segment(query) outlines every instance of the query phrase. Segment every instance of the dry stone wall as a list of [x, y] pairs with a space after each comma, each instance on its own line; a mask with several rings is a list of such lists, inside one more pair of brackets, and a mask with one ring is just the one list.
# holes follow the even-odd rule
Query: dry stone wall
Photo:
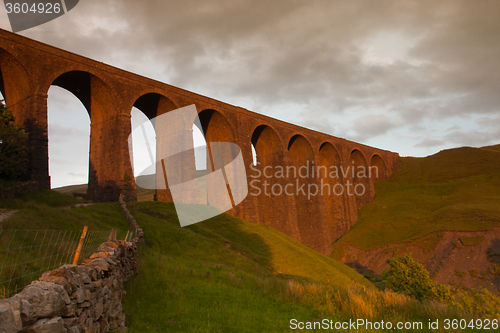
[[81, 333], [117, 331], [125, 331], [125, 315], [123, 314], [121, 301], [126, 292], [123, 288], [125, 281], [137, 272], [137, 265], [138, 245], [144, 242], [142, 230], [128, 210], [124, 201], [120, 198], [122, 210], [136, 236], [129, 242], [115, 240], [106, 242], [100, 245], [97, 253], [93, 254], [80, 265], [64, 265], [57, 269], [43, 273], [39, 280], [31, 283], [20, 293], [8, 299], [0, 300], [0, 333]]
[[1, 188], [0, 186], [0, 198], [11, 198], [24, 194], [28, 193], [33, 192], [39, 189], [39, 182], [37, 181], [30, 181], [28, 182], [23, 183], [7, 188]]

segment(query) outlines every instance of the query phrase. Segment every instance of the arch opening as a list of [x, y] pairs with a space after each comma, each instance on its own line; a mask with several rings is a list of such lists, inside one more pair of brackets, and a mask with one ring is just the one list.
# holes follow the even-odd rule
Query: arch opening
[[3, 81], [3, 77], [1, 69], [1, 66], [0, 69], [0, 102], [1, 100], [3, 104], [6, 105], [5, 96], [4, 98], [5, 90], [5, 89]]
[[192, 127], [193, 129], [193, 140], [195, 151], [195, 160], [196, 168], [197, 172], [203, 174], [203, 172], [206, 173], [207, 165], [207, 144], [205, 138], [201, 129], [194, 123]]
[[[127, 200], [136, 200], [135, 185], [132, 177], [133, 173], [128, 154], [127, 139], [128, 133], [126, 125], [130, 126], [130, 117], [124, 117], [119, 108], [112, 90], [102, 79], [91, 73], [77, 70], [72, 70], [60, 74], [47, 88], [47, 93], [52, 85], [62, 88], [70, 92], [80, 100], [90, 117], [90, 140], [89, 157], [87, 198], [96, 201], [117, 201], [121, 192]], [[43, 119], [43, 115], [38, 115], [39, 120]]]
[[208, 202], [208, 198], [206, 186], [207, 186], [206, 177], [202, 177], [207, 174], [208, 148], [207, 143], [200, 124], [196, 122], [192, 125], [193, 131], [193, 135], [194, 157], [196, 169], [197, 186], [199, 193], [199, 200], [200, 204], [206, 205]]
[[252, 164], [253, 166], [257, 166], [258, 162], [257, 157], [257, 153], [255, 147], [255, 146], [252, 142], [251, 145], [252, 160]]
[[[92, 75], [86, 72], [78, 71], [70, 71], [62, 74], [55, 79], [50, 86], [47, 93], [47, 126], [49, 165], [49, 174], [51, 178], [51, 187], [56, 188], [71, 185], [83, 185], [76, 188], [78, 192], [87, 192], [88, 198], [93, 198], [91, 193], [96, 184], [90, 184], [96, 181], [95, 167], [90, 160], [90, 137], [92, 122], [100, 122], [103, 111], [99, 103], [92, 103], [91, 98]], [[94, 85], [102, 86], [101, 80], [94, 78]], [[93, 104], [95, 112], [91, 114]]]
[[47, 101], [47, 127], [49, 163], [49, 174], [51, 177], [51, 188], [80, 185], [72, 188], [72, 192], [87, 192], [87, 188], [89, 180], [90, 129], [91, 125], [90, 117], [86, 108], [81, 101], [70, 91], [55, 85], [53, 85], [49, 88]]
[[[136, 183], [137, 193], [139, 201], [149, 201], [153, 200], [168, 201], [172, 201], [171, 194], [169, 190], [167, 180], [164, 176], [162, 170], [158, 169], [159, 161], [156, 156], [161, 156], [161, 147], [157, 145], [156, 117], [171, 111], [177, 109], [176, 105], [166, 97], [156, 93], [147, 93], [137, 98], [130, 111], [131, 117], [131, 134], [129, 140], [129, 151], [131, 163], [133, 167], [133, 172]], [[160, 141], [161, 137], [165, 133], [160, 133]]]
[[227, 149], [223, 146], [214, 143], [226, 142], [231, 143], [236, 143], [234, 131], [228, 120], [218, 111], [211, 109], [206, 109], [198, 113], [199, 125], [205, 139], [206, 149], [206, 173], [221, 170], [223, 179], [219, 179], [203, 177], [198, 177], [198, 188], [206, 189], [206, 193], [200, 190], [201, 202], [219, 207], [224, 205], [229, 209], [233, 208], [241, 201], [238, 197], [238, 193], [232, 191], [230, 184], [234, 186], [244, 180], [236, 178], [236, 174], [228, 174], [225, 170], [225, 165], [232, 160], [235, 153], [232, 149]]

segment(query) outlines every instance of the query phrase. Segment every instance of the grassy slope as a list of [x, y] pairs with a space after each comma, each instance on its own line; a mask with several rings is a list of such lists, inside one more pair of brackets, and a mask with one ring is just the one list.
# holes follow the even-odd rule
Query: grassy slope
[[468, 147], [446, 150], [425, 158], [400, 158], [400, 164], [391, 178], [375, 184], [375, 199], [359, 211], [359, 220], [350, 231], [334, 244], [333, 258], [340, 255], [343, 244], [348, 243], [362, 249], [369, 249], [405, 241], [410, 241], [427, 249], [434, 246], [440, 237], [439, 231], [448, 230], [486, 230], [491, 229], [500, 224], [500, 145], [480, 148], [472, 148]]
[[40, 190], [35, 192], [12, 199], [3, 199], [0, 202], [0, 208], [19, 210], [16, 214], [0, 224], [3, 229], [56, 230], [80, 230], [85, 225], [89, 226], [89, 230], [109, 230], [112, 228], [118, 228], [122, 233], [129, 229], [128, 225], [121, 214], [119, 203], [105, 203], [93, 205], [85, 207], [70, 207], [73, 205], [81, 203], [81, 201], [54, 191], [48, 190]]
[[[53, 189], [53, 190], [66, 195], [72, 196], [74, 192], [85, 193], [87, 192], [88, 184], [82, 184], [80, 185], [72, 185], [56, 188]], [[137, 186], [137, 201], [141, 202], [144, 201], [154, 201], [154, 196], [155, 190], [144, 188]], [[206, 203], [206, 185], [204, 182], [204, 178], [200, 178], [206, 174], [206, 170], [197, 170], [197, 177], [199, 178], [198, 185], [200, 188], [200, 201]], [[137, 177], [147, 179], [147, 183], [154, 186], [155, 183], [154, 176], [148, 175], [146, 176], [141, 176]], [[2, 185], [1, 181], [0, 185]]]
[[[434, 303], [422, 304], [403, 295], [376, 290], [368, 281], [351, 269], [337, 261], [317, 253], [268, 227], [237, 219], [225, 214], [185, 228], [179, 227], [173, 205], [159, 202], [130, 203], [131, 211], [144, 229], [147, 243], [140, 251], [139, 274], [126, 284], [127, 295], [123, 302], [130, 332], [278, 332], [289, 331], [288, 327], [291, 317], [303, 321], [318, 321], [325, 317], [333, 321], [366, 318], [375, 321], [421, 321], [426, 323], [428, 318], [464, 318], [468, 315], [443, 305], [438, 316], [434, 310]], [[0, 201], [0, 208], [20, 210], [17, 214], [2, 223], [4, 228], [79, 229], [85, 224], [93, 228], [127, 227], [116, 202], [77, 208], [66, 207], [81, 201], [52, 191], [39, 191], [20, 198]]]
[[[319, 303], [312, 300], [298, 300], [289, 294], [289, 280], [307, 284], [321, 282], [333, 288], [342, 288], [360, 286], [372, 290], [372, 284], [353, 270], [339, 262], [318, 253], [268, 227], [237, 219], [225, 214], [185, 228], [179, 227], [173, 204], [156, 202], [130, 203], [132, 211], [145, 231], [147, 244], [142, 250], [139, 275], [128, 283], [124, 305], [130, 332], [147, 332], [157, 328], [161, 331], [198, 332], [242, 332], [281, 331], [287, 327], [291, 317], [309, 321], [320, 318], [321, 312], [310, 303]], [[53, 191], [43, 190], [14, 199], [1, 200], [0, 208], [20, 210], [14, 215], [1, 223], [3, 229], [81, 229], [84, 224], [93, 229], [108, 229], [114, 226], [126, 231], [127, 226], [117, 203], [106, 203], [77, 208], [69, 206], [82, 201]], [[299, 285], [291, 285], [299, 296], [303, 287]], [[325, 295], [319, 288], [316, 294]], [[336, 319], [335, 315], [329, 315], [329, 319]], [[321, 301], [325, 296], [318, 296]]]
[[310, 306], [282, 301], [278, 294], [290, 279], [303, 282], [321, 281], [334, 286], [346, 286], [356, 281], [371, 288], [370, 283], [354, 271], [341, 263], [318, 253], [268, 227], [241, 220], [225, 214], [185, 228], [180, 229], [173, 205], [167, 203], [146, 202], [131, 204], [132, 212], [145, 231], [147, 243], [141, 261], [139, 275], [128, 284], [124, 307], [128, 317], [129, 332], [143, 332], [155, 327], [162, 331], [246, 332], [278, 331], [287, 326], [290, 318], [313, 319], [315, 314]]
[[[54, 191], [46, 190], [42, 190], [13, 199], [1, 199], [0, 204], [0, 211], [16, 210], [16, 213], [0, 223], [0, 265], [5, 268], [0, 269], [0, 299], [6, 293], [18, 290], [28, 284], [34, 279], [38, 279], [44, 270], [57, 268], [60, 264], [71, 263], [83, 226], [88, 226], [89, 230], [80, 260], [84, 259], [97, 250], [98, 245], [106, 240], [112, 228], [118, 228], [117, 238], [123, 239], [129, 227], [122, 215], [118, 203], [109, 203], [93, 205], [86, 207], [71, 207], [81, 201]], [[6, 282], [12, 278], [11, 284]], [[8, 248], [17, 250], [7, 250]]]
[[[53, 188], [53, 190], [66, 195], [72, 196], [74, 192], [82, 193], [86, 193], [88, 188], [87, 184], [83, 184], [79, 185], [71, 185], [57, 188]], [[137, 200], [140, 201], [152, 201], [153, 199], [154, 194], [155, 190], [146, 189], [138, 187], [137, 190]]]

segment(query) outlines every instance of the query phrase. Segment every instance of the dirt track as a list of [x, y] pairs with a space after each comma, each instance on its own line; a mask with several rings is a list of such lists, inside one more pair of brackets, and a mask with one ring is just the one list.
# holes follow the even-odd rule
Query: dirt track
[[19, 211], [15, 210], [10, 210], [0, 209], [0, 222], [4, 221], [5, 220], [13, 215]]

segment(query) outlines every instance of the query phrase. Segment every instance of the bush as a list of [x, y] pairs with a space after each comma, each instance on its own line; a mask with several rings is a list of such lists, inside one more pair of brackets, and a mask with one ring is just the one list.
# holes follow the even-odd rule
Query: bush
[[11, 111], [6, 108], [4, 104], [0, 101], [0, 179], [9, 180], [22, 180], [26, 177], [28, 161], [28, 136], [25, 132], [19, 125], [15, 123], [15, 119]]
[[458, 307], [464, 311], [478, 315], [482, 317], [491, 318], [498, 318], [500, 315], [500, 297], [490, 292], [485, 288], [481, 286], [480, 290], [471, 289], [470, 291], [459, 291], [457, 295], [459, 298]]
[[433, 299], [447, 303], [452, 301], [453, 297], [449, 288], [443, 285], [437, 283], [430, 278], [428, 271], [424, 268], [422, 264], [415, 261], [410, 252], [405, 255], [386, 260], [391, 267], [390, 270], [383, 273], [384, 282], [387, 287], [397, 292], [401, 292], [414, 297], [421, 301], [424, 299]]

